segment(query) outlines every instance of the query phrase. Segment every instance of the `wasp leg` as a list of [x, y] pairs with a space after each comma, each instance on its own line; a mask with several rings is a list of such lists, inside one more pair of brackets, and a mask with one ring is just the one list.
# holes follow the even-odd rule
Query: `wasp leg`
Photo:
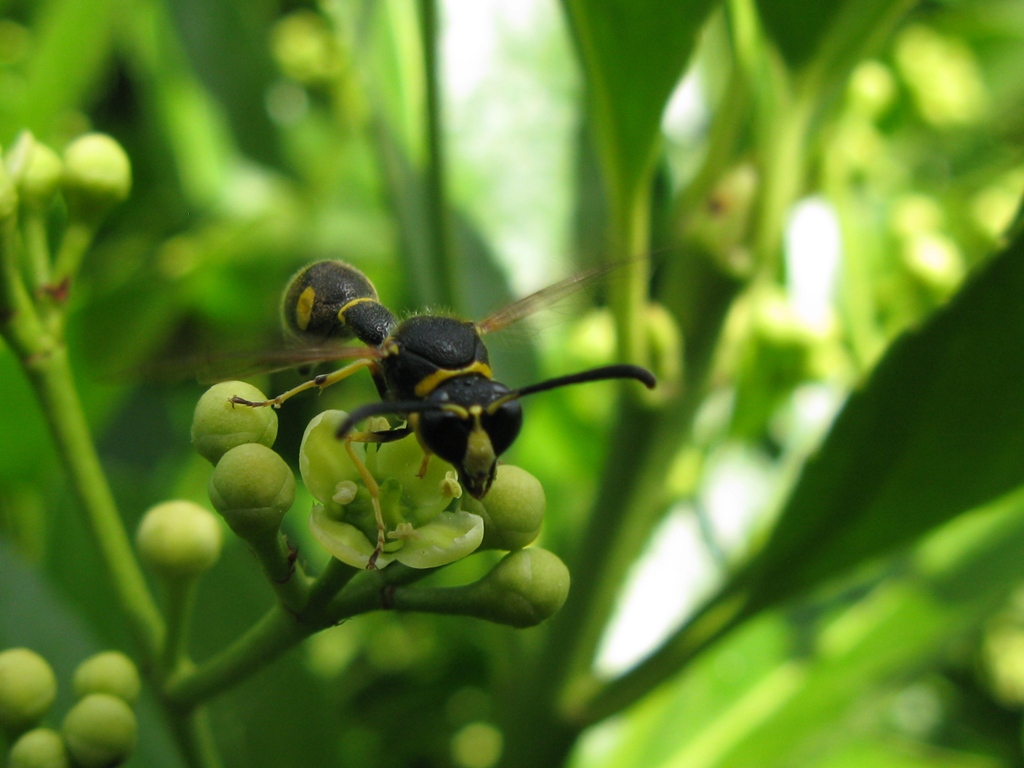
[[375, 516], [375, 520], [377, 527], [377, 540], [375, 548], [368, 561], [367, 570], [376, 570], [376, 562], [383, 550], [386, 540], [386, 529], [380, 504], [380, 488], [363, 461], [356, 453], [352, 446], [353, 442], [372, 443], [385, 443], [394, 441], [405, 437], [412, 433], [412, 428], [407, 427], [392, 430], [376, 432], [369, 431], [365, 432], [350, 433], [343, 438], [345, 448], [370, 494]]
[[273, 398], [262, 401], [250, 401], [237, 396], [230, 398], [230, 403], [252, 407], [262, 407], [271, 406], [277, 409], [284, 402], [299, 393], [315, 387], [321, 390], [342, 380], [362, 369], [376, 365], [376, 360], [367, 358], [358, 360], [333, 372], [319, 375]]
[[417, 477], [421, 479], [425, 477], [428, 469], [429, 464], [432, 454], [425, 449], [424, 450], [424, 457], [422, 461], [421, 465], [417, 473]]

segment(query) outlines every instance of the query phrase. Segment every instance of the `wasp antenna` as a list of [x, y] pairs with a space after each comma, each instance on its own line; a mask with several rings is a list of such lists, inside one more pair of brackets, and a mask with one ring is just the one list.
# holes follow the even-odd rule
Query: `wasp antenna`
[[489, 404], [487, 410], [492, 414], [505, 403], [525, 396], [566, 386], [596, 381], [618, 379], [634, 379], [640, 381], [649, 389], [653, 389], [656, 385], [656, 380], [653, 374], [643, 367], [626, 364], [616, 364], [592, 369], [551, 379], [518, 389]]
[[357, 423], [372, 416], [385, 415], [405, 415], [433, 410], [438, 410], [438, 405], [419, 401], [383, 401], [360, 406], [349, 413], [347, 418], [341, 423], [336, 432], [336, 436], [339, 440], [347, 435]]

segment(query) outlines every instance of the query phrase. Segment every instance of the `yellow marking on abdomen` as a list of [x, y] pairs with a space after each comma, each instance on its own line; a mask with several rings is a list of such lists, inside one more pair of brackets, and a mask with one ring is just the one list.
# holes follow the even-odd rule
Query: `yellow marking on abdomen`
[[376, 299], [369, 297], [359, 297], [348, 302], [339, 309], [337, 315], [338, 320], [345, 324], [346, 322], [344, 315], [347, 311], [355, 305], [365, 302], [376, 302]]
[[307, 286], [302, 292], [298, 298], [295, 309], [295, 317], [296, 323], [300, 330], [305, 331], [310, 323], [312, 311], [316, 300], [316, 290], [311, 286]]

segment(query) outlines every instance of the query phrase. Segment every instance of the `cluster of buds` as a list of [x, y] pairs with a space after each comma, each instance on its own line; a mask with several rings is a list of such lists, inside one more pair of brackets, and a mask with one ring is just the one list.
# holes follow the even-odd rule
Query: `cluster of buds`
[[[442, 567], [482, 550], [502, 550], [510, 552], [481, 581], [461, 587], [388, 586], [388, 601], [375, 601], [375, 607], [464, 614], [517, 626], [531, 626], [551, 616], [564, 602], [569, 586], [568, 571], [557, 557], [537, 547], [523, 550], [539, 536], [546, 500], [538, 480], [518, 467], [501, 464], [489, 493], [480, 502], [465, 496], [453, 467], [434, 456], [427, 459], [414, 438], [377, 442], [342, 441], [336, 433], [348, 415], [340, 410], [318, 414], [305, 429], [298, 460], [300, 475], [314, 502], [308, 518], [313, 537], [337, 562], [354, 571], [383, 570], [392, 564], [424, 572]], [[284, 606], [296, 613], [302, 612], [304, 591], [295, 581], [296, 556], [280, 532], [283, 519], [295, 500], [295, 479], [286, 462], [271, 449], [278, 429], [275, 410], [236, 405], [239, 398], [256, 402], [267, 399], [259, 390], [239, 382], [225, 382], [208, 389], [197, 405], [192, 431], [193, 445], [215, 466], [209, 485], [210, 500], [231, 529], [247, 542], [260, 559]], [[382, 419], [367, 428], [383, 434], [391, 427]]]
[[[16, 259], [23, 262], [31, 288], [59, 303], [66, 297], [68, 283], [77, 270], [99, 224], [112, 208], [127, 199], [131, 186], [131, 167], [126, 152], [112, 137], [98, 133], [86, 134], [72, 141], [61, 156], [27, 132], [23, 132], [4, 155], [0, 171], [0, 220], [13, 221], [19, 212], [23, 227], [24, 255]], [[46, 214], [60, 196], [67, 208], [67, 221], [60, 246], [55, 258], [51, 259], [46, 228]], [[11, 310], [24, 310], [17, 295], [8, 295]]]
[[100, 653], [82, 662], [74, 672], [73, 685], [76, 702], [66, 714], [59, 730], [43, 725], [57, 693], [57, 679], [50, 665], [42, 656], [27, 648], [13, 648], [0, 653], [0, 728], [12, 744], [5, 764], [13, 768], [66, 768], [73, 764], [82, 768], [104, 768], [120, 765], [128, 759], [136, 745], [137, 721], [132, 707], [142, 688], [135, 664], [122, 653], [113, 651]]

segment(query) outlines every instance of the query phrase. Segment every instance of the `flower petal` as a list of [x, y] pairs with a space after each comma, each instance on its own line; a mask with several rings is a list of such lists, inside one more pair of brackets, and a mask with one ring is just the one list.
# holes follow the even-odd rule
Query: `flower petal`
[[[314, 504], [311, 513], [309, 523], [311, 531], [319, 543], [335, 558], [349, 565], [363, 569], [367, 568], [375, 547], [361, 530], [347, 523], [332, 519], [321, 504]], [[375, 564], [377, 568], [382, 568], [396, 559], [394, 553], [382, 552], [378, 557]]]
[[393, 558], [412, 568], [432, 568], [448, 564], [469, 555], [479, 547], [483, 537], [483, 521], [480, 516], [461, 510], [457, 512], [441, 512], [431, 522], [415, 529], [415, 535], [406, 539], [401, 549], [394, 553]]
[[[337, 429], [347, 416], [344, 411], [329, 410], [316, 415], [307, 426], [300, 445], [299, 460], [300, 473], [307, 488], [316, 500], [324, 504], [330, 504], [339, 484], [344, 481], [359, 482], [361, 478], [344, 445], [335, 437]], [[352, 446], [361, 458], [365, 453], [365, 444], [356, 443]]]

